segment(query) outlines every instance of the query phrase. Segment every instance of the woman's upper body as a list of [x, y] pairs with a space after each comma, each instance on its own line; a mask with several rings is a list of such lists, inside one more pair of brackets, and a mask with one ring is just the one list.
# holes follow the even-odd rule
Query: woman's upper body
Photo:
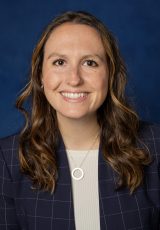
[[[21, 173], [18, 155], [19, 136], [15, 135], [4, 139], [0, 141], [0, 186], [0, 229], [11, 229], [38, 230], [45, 229], [49, 230], [54, 229], [75, 229], [75, 223], [73, 197], [71, 182], [71, 174], [69, 167], [66, 151], [63, 141], [61, 140], [57, 151], [58, 171], [58, 178], [55, 190], [53, 194], [42, 190], [33, 189], [32, 184], [29, 178]], [[116, 174], [109, 164], [105, 162], [101, 148], [99, 150], [98, 169], [98, 181], [100, 229], [115, 230], [130, 230], [132, 229], [137, 230], [141, 229], [146, 230], [158, 230], [160, 226], [160, 141], [160, 127], [158, 126], [141, 123], [139, 135], [141, 140], [146, 144], [150, 151], [153, 161], [150, 165], [145, 167], [144, 172], [144, 180], [142, 185], [131, 195], [128, 189], [124, 188], [116, 191]]]
[[[1, 192], [2, 212], [1, 226], [10, 229], [75, 229], [81, 229], [81, 222], [76, 214], [79, 207], [75, 205], [74, 186], [70, 178], [78, 180], [85, 178], [84, 166], [83, 162], [87, 162], [87, 157], [92, 149], [99, 149], [96, 154], [97, 165], [93, 174], [98, 179], [92, 178], [96, 183], [95, 188], [97, 196], [98, 211], [99, 217], [96, 221], [102, 229], [112, 230], [117, 229], [159, 229], [159, 207], [158, 148], [159, 128], [151, 126], [139, 124], [138, 116], [127, 102], [125, 95], [126, 69], [113, 36], [103, 23], [90, 14], [82, 12], [65, 12], [50, 23], [42, 35], [33, 53], [30, 80], [17, 101], [17, 106], [25, 115], [26, 123], [20, 135], [9, 138], [1, 141]], [[68, 160], [70, 150], [77, 151], [87, 150], [81, 163], [70, 172]], [[25, 109], [24, 102], [31, 97], [31, 103], [30, 112]], [[88, 208], [89, 204], [87, 200], [82, 207], [84, 209]], [[91, 213], [86, 219], [86, 227], [90, 220]], [[94, 169], [92, 160], [88, 162], [92, 167], [87, 168]], [[156, 159], [151, 164], [151, 155]], [[79, 198], [81, 202], [85, 195], [83, 191], [83, 197]], [[115, 191], [116, 186], [120, 189]]]

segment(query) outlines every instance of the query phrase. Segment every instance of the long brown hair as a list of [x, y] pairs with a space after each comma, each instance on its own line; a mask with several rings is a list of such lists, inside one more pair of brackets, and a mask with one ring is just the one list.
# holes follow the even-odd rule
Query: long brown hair
[[[33, 52], [31, 68], [30, 80], [23, 92], [19, 97], [17, 101], [17, 108], [24, 113], [26, 120], [25, 126], [20, 134], [19, 153], [20, 164], [22, 172], [29, 176], [36, 188], [44, 189], [53, 193], [58, 175], [58, 168], [56, 160], [56, 154], [59, 138], [59, 132], [55, 110], [51, 106], [48, 102], [41, 88], [42, 62], [43, 64], [44, 47], [49, 37], [54, 29], [64, 23], [68, 22], [76, 24], [84, 24], [95, 28], [98, 32], [100, 36], [106, 53], [106, 57], [108, 61], [109, 73], [109, 87], [106, 99], [101, 107], [97, 110], [97, 117], [101, 130], [101, 143], [104, 156], [105, 159], [117, 173], [118, 177], [117, 183], [119, 187], [124, 186], [128, 187], [131, 193], [141, 184], [143, 177], [143, 166], [149, 164], [150, 160], [146, 150], [138, 149], [136, 145], [138, 133], [138, 128], [139, 120], [135, 111], [129, 106], [125, 97], [126, 73], [126, 69], [120, 54], [115, 40], [111, 33], [102, 22], [89, 13], [78, 11], [80, 12], [67, 12], [55, 18], [48, 26], [42, 35], [38, 43]], [[30, 113], [22, 105], [30, 96], [32, 103]]]

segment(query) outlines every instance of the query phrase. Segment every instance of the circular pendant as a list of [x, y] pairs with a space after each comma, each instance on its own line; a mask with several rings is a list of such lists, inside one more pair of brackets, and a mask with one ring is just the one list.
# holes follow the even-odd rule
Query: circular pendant
[[[72, 171], [72, 175], [73, 179], [77, 180], [81, 180], [83, 178], [84, 174], [83, 170], [80, 168], [74, 168]], [[78, 174], [78, 175], [77, 176], [77, 174]]]

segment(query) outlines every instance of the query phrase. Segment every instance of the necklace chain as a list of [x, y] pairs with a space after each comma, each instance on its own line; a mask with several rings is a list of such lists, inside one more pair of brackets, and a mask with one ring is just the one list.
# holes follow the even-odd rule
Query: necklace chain
[[[97, 133], [92, 143], [90, 149], [89, 147], [89, 151], [88, 149], [87, 151], [84, 158], [80, 164], [79, 167], [76, 167], [73, 169], [71, 174], [73, 179], [77, 180], [81, 180], [84, 176], [84, 172], [82, 168], [81, 167], [89, 154], [89, 153], [93, 147], [99, 135], [99, 131], [98, 134]], [[72, 156], [70, 154], [70, 157], [74, 164], [76, 165], [76, 164]], [[78, 172], [80, 173], [80, 176], [76, 176], [75, 173]]]

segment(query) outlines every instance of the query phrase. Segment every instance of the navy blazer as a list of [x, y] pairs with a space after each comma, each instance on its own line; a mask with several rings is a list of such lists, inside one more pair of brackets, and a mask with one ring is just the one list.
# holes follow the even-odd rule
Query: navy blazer
[[[64, 145], [63, 142], [57, 152], [59, 171], [59, 176], [54, 194], [52, 194], [39, 190], [33, 190], [31, 182], [27, 177], [20, 172], [18, 156], [18, 135], [16, 135], [0, 140], [1, 151], [0, 149], [0, 229], [3, 230], [57, 230], [75, 230], [74, 214], [72, 193], [70, 172]], [[98, 168], [99, 186], [100, 223], [102, 230], [160, 230], [160, 127], [153, 125], [147, 125], [143, 123], [140, 129], [139, 136], [143, 142], [147, 145], [153, 158], [153, 161], [151, 165], [144, 168], [144, 180], [143, 185], [139, 187], [133, 195], [130, 195], [128, 189], [124, 188], [117, 191], [115, 189], [116, 174], [112, 169], [109, 164], [105, 163], [101, 149], [99, 151], [99, 164]]]

